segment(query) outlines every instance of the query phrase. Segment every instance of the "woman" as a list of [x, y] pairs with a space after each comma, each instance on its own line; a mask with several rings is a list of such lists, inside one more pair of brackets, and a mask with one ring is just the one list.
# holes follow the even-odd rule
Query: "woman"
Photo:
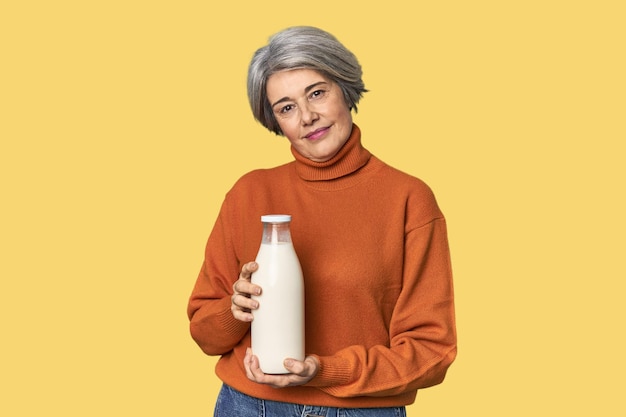
[[[215, 416], [398, 416], [405, 415], [405, 406], [414, 402], [417, 390], [440, 383], [457, 353], [452, 278], [445, 220], [430, 189], [424, 183], [383, 163], [362, 146], [360, 129], [352, 122], [352, 112], [365, 91], [361, 68], [355, 56], [327, 32], [311, 27], [292, 27], [278, 33], [253, 55], [248, 74], [248, 95], [254, 117], [268, 129], [289, 139], [294, 161], [272, 169], [256, 170], [244, 175], [227, 194], [206, 247], [205, 260], [190, 299], [188, 311], [192, 336], [207, 355], [221, 355], [215, 370], [224, 384], [217, 401]], [[292, 237], [305, 276], [307, 357], [302, 361], [287, 358], [284, 363], [289, 375], [264, 375], [250, 347], [250, 324], [259, 305], [250, 296], [263, 290], [250, 282], [261, 237], [261, 214], [286, 213], [293, 215]]]

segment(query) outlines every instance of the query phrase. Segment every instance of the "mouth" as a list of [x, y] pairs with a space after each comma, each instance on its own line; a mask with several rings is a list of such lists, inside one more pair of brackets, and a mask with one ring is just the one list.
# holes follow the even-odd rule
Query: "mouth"
[[305, 138], [311, 140], [316, 140], [322, 138], [329, 129], [329, 127], [323, 127], [315, 130], [305, 135]]

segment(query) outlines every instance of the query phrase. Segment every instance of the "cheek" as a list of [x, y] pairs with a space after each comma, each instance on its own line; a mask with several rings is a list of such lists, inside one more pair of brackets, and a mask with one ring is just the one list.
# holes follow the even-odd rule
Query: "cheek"
[[341, 99], [336, 101], [333, 106], [335, 111], [334, 112], [336, 119], [341, 120], [348, 121], [346, 120], [351, 120], [351, 111], [348, 106], [343, 99]]
[[278, 123], [281, 130], [286, 138], [291, 141], [297, 138], [298, 136], [299, 129], [297, 125], [295, 123], [286, 121], [282, 120], [284, 121], [282, 121]]

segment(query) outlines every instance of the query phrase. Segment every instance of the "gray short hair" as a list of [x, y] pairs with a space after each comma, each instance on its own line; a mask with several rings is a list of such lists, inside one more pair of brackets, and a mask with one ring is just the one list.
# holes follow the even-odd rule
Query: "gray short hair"
[[335, 83], [341, 88], [348, 107], [357, 111], [357, 104], [362, 96], [367, 91], [362, 80], [362, 69], [355, 55], [339, 42], [333, 35], [315, 27], [303, 26], [298, 26], [285, 29], [270, 37], [268, 44], [255, 52], [249, 66], [247, 84], [248, 98], [254, 117], [269, 130], [281, 136], [282, 132], [275, 118], [266, 93], [266, 86], [268, 78], [274, 73], [286, 70], [301, 69], [309, 69], [317, 71]]

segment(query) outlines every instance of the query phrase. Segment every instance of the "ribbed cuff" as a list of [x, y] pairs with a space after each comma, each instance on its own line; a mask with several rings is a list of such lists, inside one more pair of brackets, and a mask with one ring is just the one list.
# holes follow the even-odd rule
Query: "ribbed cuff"
[[217, 320], [226, 333], [234, 337], [239, 338], [248, 331], [250, 327], [250, 323], [241, 321], [234, 318], [231, 309], [231, 301], [229, 297], [227, 297], [221, 300], [222, 304], [224, 304], [217, 315]]
[[322, 357], [314, 355], [318, 360], [320, 364], [320, 368], [316, 376], [306, 384], [308, 386], [323, 387], [349, 384], [359, 372], [355, 372], [354, 365], [347, 359], [339, 357]]

